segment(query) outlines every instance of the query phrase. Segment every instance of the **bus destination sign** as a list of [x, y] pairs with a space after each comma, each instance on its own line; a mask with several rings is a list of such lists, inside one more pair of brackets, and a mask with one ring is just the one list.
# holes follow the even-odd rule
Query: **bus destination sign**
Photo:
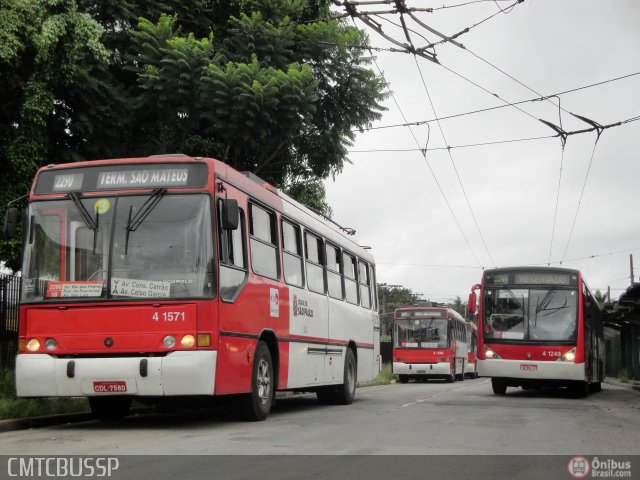
[[130, 164], [108, 165], [42, 171], [36, 181], [35, 194], [62, 193], [67, 192], [112, 190], [138, 188], [177, 187], [205, 187], [207, 177], [207, 168], [205, 164], [191, 163], [159, 163], [155, 164]]
[[188, 179], [188, 168], [174, 168], [172, 169], [138, 170], [106, 172], [100, 172], [98, 178], [97, 189], [121, 188], [159, 186], [186, 186]]
[[569, 286], [577, 286], [577, 275], [572, 273], [552, 272], [533, 272], [521, 271], [523, 272], [501, 273], [494, 273], [486, 276], [486, 285], [546, 285]]
[[566, 274], [546, 273], [524, 273], [515, 275], [515, 284], [523, 284], [546, 285], [570, 285], [570, 275]]
[[403, 310], [405, 311], [400, 311], [397, 317], [400, 318], [440, 318], [444, 316], [444, 310]]

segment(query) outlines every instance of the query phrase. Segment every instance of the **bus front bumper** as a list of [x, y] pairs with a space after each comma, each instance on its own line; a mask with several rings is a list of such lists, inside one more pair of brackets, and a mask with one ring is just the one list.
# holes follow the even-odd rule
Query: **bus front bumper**
[[399, 375], [422, 375], [447, 376], [451, 374], [451, 364], [448, 362], [441, 362], [432, 364], [416, 363], [411, 364], [402, 362], [393, 362], [393, 373]]
[[161, 357], [111, 357], [62, 359], [46, 354], [18, 354], [16, 360], [16, 388], [18, 397], [122, 395], [154, 396], [201, 395], [214, 395], [217, 351], [176, 351]]
[[585, 363], [580, 363], [553, 361], [506, 360], [502, 359], [490, 360], [483, 360], [477, 359], [477, 366], [478, 373], [480, 377], [512, 378], [529, 380], [556, 380], [585, 381]]

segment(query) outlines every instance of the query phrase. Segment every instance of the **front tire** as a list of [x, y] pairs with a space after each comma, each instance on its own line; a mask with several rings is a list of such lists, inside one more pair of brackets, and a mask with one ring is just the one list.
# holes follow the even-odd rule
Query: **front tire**
[[343, 383], [337, 386], [335, 396], [337, 404], [348, 405], [352, 403], [355, 397], [357, 378], [357, 366], [353, 351], [348, 347], [346, 351], [344, 369]]
[[259, 341], [256, 348], [252, 372], [252, 378], [251, 393], [245, 396], [244, 413], [247, 420], [256, 421], [261, 421], [266, 419], [270, 412], [274, 396], [274, 369], [271, 354], [268, 347], [265, 342]]
[[90, 407], [92, 412], [100, 421], [107, 422], [112, 422], [122, 420], [129, 411], [132, 401], [132, 397], [128, 396], [93, 396], [88, 398]]
[[498, 379], [494, 378], [491, 379], [493, 393], [497, 395], [505, 395], [507, 387], [505, 383], [502, 381]]

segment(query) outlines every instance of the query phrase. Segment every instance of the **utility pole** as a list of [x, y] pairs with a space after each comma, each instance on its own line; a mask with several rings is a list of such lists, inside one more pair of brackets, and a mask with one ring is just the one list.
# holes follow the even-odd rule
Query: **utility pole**
[[630, 274], [631, 286], [635, 285], [634, 284], [634, 273], [633, 260], [633, 256], [634, 255], [630, 254]]

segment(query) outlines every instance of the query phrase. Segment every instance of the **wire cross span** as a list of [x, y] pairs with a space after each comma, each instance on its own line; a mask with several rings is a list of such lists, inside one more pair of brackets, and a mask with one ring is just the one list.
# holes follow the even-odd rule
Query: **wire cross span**
[[[409, 7], [404, 0], [371, 0], [367, 1], [343, 0], [332, 0], [334, 5], [343, 9], [344, 13], [338, 15], [333, 18], [351, 17], [361, 21], [379, 35], [396, 46], [403, 52], [409, 53], [423, 57], [435, 63], [439, 63], [435, 50], [435, 46], [450, 43], [460, 48], [466, 48], [456, 39], [501, 13], [508, 13], [517, 5], [524, 2], [524, 0], [514, 0], [510, 5], [471, 25], [451, 35], [447, 35], [430, 26], [415, 14], [421, 12], [431, 13], [441, 8], [429, 8]], [[382, 18], [386, 15], [399, 15], [400, 25], [396, 25], [401, 28], [405, 39], [399, 39], [384, 31], [381, 23], [373, 17]], [[440, 39], [433, 43], [408, 25], [415, 25]], [[414, 41], [415, 36], [419, 36], [428, 43], [417, 47]], [[369, 9], [387, 5], [386, 9], [375, 10]], [[470, 2], [453, 6], [461, 6], [480, 2]], [[358, 7], [365, 7], [370, 10], [358, 10]]]

